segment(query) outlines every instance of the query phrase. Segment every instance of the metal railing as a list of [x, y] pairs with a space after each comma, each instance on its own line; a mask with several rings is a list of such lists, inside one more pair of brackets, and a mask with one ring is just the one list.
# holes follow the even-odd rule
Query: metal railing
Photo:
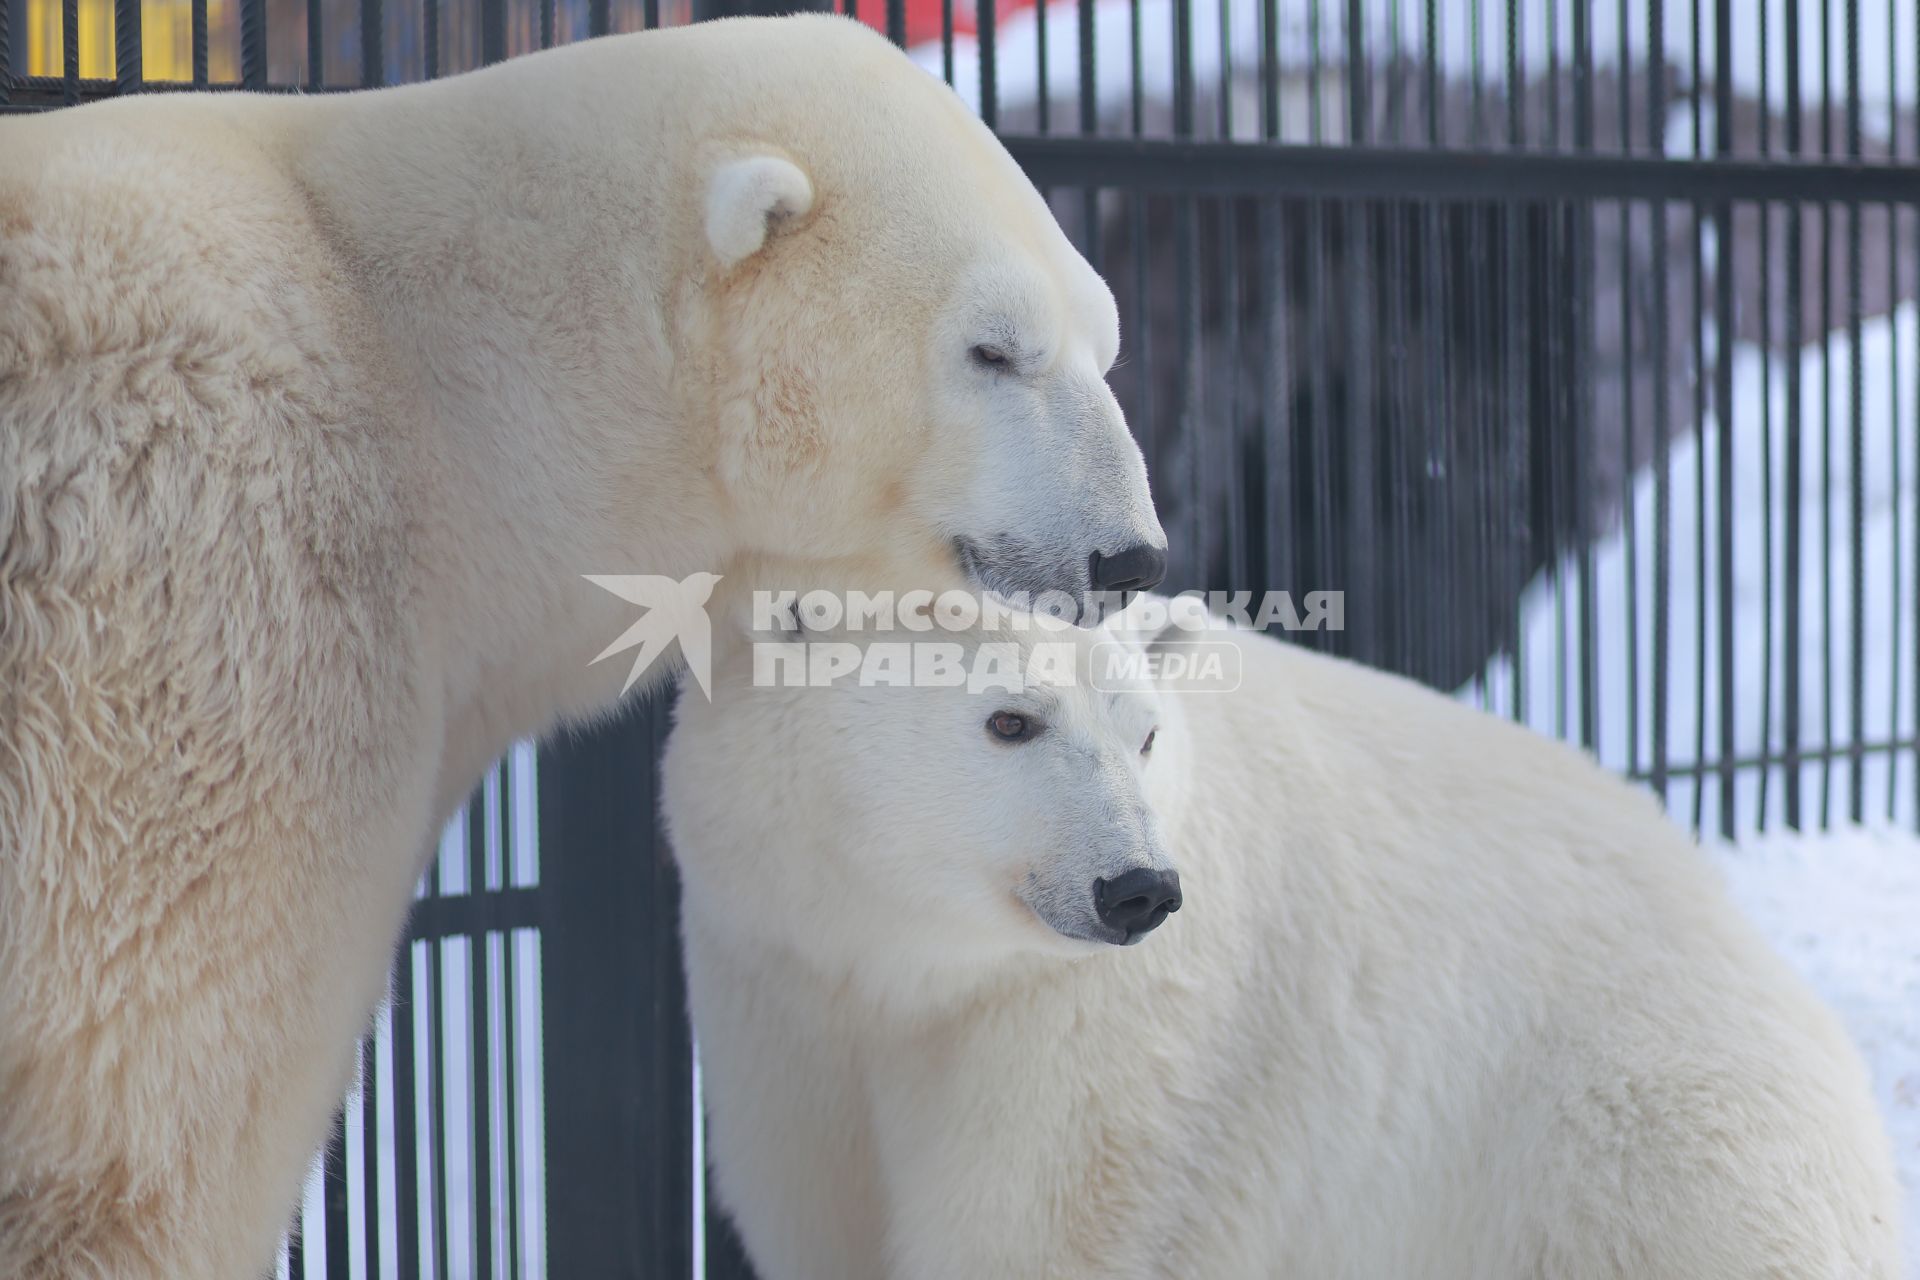
[[[1147, 453], [1176, 556], [1171, 587], [1343, 589], [1347, 629], [1313, 641], [1442, 688], [1585, 747], [1661, 793], [1679, 820], [1722, 833], [1873, 817], [1919, 819], [1920, 325], [1920, 45], [1913, 12], [1851, 0], [1618, 5], [1567, 0], [1092, 0], [956, 9], [952, 0], [866, 0], [856, 14], [905, 42], [995, 125], [1119, 298], [1127, 340], [1112, 382]], [[675, 875], [656, 824], [653, 753], [666, 721], [657, 702], [612, 727], [513, 755], [450, 831], [412, 918], [390, 1009], [367, 1044], [365, 1080], [317, 1177], [287, 1266], [294, 1275], [649, 1277], [750, 1274], [701, 1185], [694, 1053], [684, 1015]], [[138, 0], [113, 0], [114, 79], [80, 77], [81, 0], [0, 0], [0, 108], [20, 111], [169, 86], [313, 91], [430, 77], [583, 36], [692, 19], [686, 0], [240, 0], [231, 24], [191, 0], [192, 59], [184, 86], [146, 82]], [[38, 33], [58, 15], [60, 74], [26, 75], [21, 32], [39, 3]]]

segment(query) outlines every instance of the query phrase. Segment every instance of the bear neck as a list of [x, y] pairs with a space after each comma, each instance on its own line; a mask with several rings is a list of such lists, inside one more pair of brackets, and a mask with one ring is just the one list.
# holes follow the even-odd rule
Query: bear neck
[[622, 142], [566, 100], [526, 111], [510, 65], [381, 94], [307, 101], [280, 131], [286, 164], [325, 228], [355, 314], [374, 316], [380, 344], [392, 353], [381, 390], [403, 475], [397, 486], [412, 509], [424, 677], [441, 685], [445, 727], [438, 799], [443, 812], [460, 803], [486, 765], [517, 740], [605, 711], [619, 700], [631, 659], [592, 660], [639, 616], [635, 606], [586, 581], [583, 575], [724, 573], [733, 553], [715, 477], [714, 430], [684, 393], [682, 320], [689, 286], [658, 247], [672, 241], [670, 201], [633, 200], [632, 187], [677, 169], [671, 145], [641, 124]]

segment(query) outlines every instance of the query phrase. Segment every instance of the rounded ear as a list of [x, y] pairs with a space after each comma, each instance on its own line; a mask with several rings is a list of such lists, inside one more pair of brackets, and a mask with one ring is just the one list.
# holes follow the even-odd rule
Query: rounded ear
[[705, 229], [711, 248], [724, 267], [730, 268], [762, 249], [770, 233], [781, 223], [805, 214], [812, 208], [814, 193], [809, 177], [790, 160], [762, 153], [722, 164], [711, 177], [708, 189]]

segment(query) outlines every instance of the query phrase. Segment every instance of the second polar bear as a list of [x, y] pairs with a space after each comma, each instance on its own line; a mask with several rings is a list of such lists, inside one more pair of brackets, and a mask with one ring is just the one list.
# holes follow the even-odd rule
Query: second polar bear
[[[1695, 849], [1647, 797], [1564, 748], [1397, 679], [1245, 633], [1212, 633], [1245, 670], [1237, 693], [1101, 692], [1089, 678], [1120, 638], [1042, 630], [961, 636], [966, 652], [1067, 646], [1076, 680], [970, 692], [966, 687], [765, 687], [744, 644], [723, 660], [712, 702], [683, 698], [664, 766], [667, 814], [685, 885], [685, 943], [718, 1189], [766, 1280], [1107, 1277], [1483, 1280], [1894, 1278], [1899, 1257], [1895, 1179], [1862, 1066], [1835, 1020], [1735, 912]], [[869, 650], [881, 637], [813, 633], [801, 639]]]

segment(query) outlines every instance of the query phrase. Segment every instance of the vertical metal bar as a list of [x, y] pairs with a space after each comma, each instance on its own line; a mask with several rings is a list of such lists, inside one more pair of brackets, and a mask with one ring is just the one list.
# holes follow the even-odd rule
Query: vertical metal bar
[[[384, 20], [382, 0], [359, 0], [361, 48], [361, 84], [366, 87], [377, 87], [384, 84]], [[498, 0], [489, 0], [490, 5]]]
[[1261, 0], [1261, 45], [1259, 77], [1261, 108], [1261, 135], [1264, 140], [1275, 141], [1280, 137], [1278, 12], [1277, 0]]
[[[1820, 274], [1821, 304], [1822, 397], [1820, 482], [1821, 486], [1821, 528], [1822, 732], [1819, 765], [1821, 779], [1819, 825], [1824, 830], [1830, 823], [1835, 739], [1834, 717], [1833, 534], [1833, 356], [1835, 255], [1833, 206], [1824, 202], [1818, 205], [1822, 269]], [[1833, 155], [1835, 138], [1832, 73], [1833, 45], [1832, 3], [1821, 5], [1821, 156], [1828, 159]]]
[[[1410, 336], [1409, 291], [1417, 287], [1410, 274], [1409, 222], [1414, 206], [1396, 201], [1384, 206], [1388, 224], [1385, 288], [1386, 337], [1383, 346], [1390, 372], [1387, 410], [1377, 419], [1391, 428], [1393, 520], [1397, 535], [1387, 583], [1397, 601], [1411, 601], [1429, 586], [1417, 563], [1433, 554], [1416, 528], [1425, 505], [1418, 501], [1418, 491], [1425, 482], [1425, 468], [1420, 465], [1426, 450], [1430, 406], [1417, 406], [1411, 391], [1410, 354], [1417, 349]], [[1388, 613], [1396, 634], [1392, 660], [1397, 671], [1428, 681], [1436, 677], [1425, 668], [1415, 643], [1425, 621], [1403, 606]]]
[[1130, 58], [1130, 126], [1134, 136], [1142, 135], [1144, 127], [1144, 105], [1143, 40], [1141, 0], [1129, 0]]
[[[1755, 830], [1766, 831], [1770, 786], [1773, 772], [1772, 745], [1774, 692], [1773, 663], [1775, 649], [1774, 530], [1773, 396], [1772, 367], [1773, 355], [1773, 205], [1765, 202], [1757, 204], [1759, 276], [1761, 421], [1759, 446], [1762, 625], [1760, 639], [1761, 694], [1759, 711], [1758, 752], [1759, 764], [1754, 812]], [[1769, 21], [1763, 4], [1758, 34], [1759, 84], [1759, 111], [1757, 148], [1762, 161], [1772, 156]]]
[[942, 76], [947, 84], [952, 85], [955, 77], [954, 52], [953, 0], [941, 0], [941, 26]]
[[1248, 551], [1249, 527], [1245, 519], [1246, 454], [1242, 447], [1241, 371], [1245, 357], [1241, 333], [1242, 283], [1239, 261], [1240, 199], [1226, 196], [1218, 200], [1221, 307], [1224, 317], [1224, 367], [1227, 385], [1224, 421], [1216, 414], [1217, 425], [1206, 434], [1222, 442], [1225, 465], [1222, 470], [1226, 499], [1226, 526], [1228, 534], [1227, 588], [1238, 591], [1250, 584]]
[[1639, 579], [1639, 506], [1635, 484], [1637, 437], [1636, 381], [1635, 370], [1637, 362], [1634, 296], [1633, 203], [1623, 199], [1619, 205], [1619, 273], [1622, 383], [1621, 490], [1625, 631], [1625, 687], [1626, 735], [1623, 756], [1629, 775], [1640, 773], [1640, 659], [1639, 638], [1640, 602]]
[[[1707, 461], [1704, 448], [1695, 450], [1694, 483], [1695, 523], [1694, 554], [1694, 633], [1695, 682], [1693, 759], [1696, 769], [1690, 780], [1692, 799], [1690, 826], [1697, 832], [1701, 829], [1707, 784], [1708, 595]], [[1709, 374], [1705, 348], [1705, 327], [1707, 316], [1703, 203], [1695, 199], [1686, 206], [1691, 222], [1692, 261], [1691, 280], [1692, 303], [1691, 332], [1693, 400], [1693, 428], [1697, 438], [1704, 429], [1709, 408], [1707, 390]], [[1697, 128], [1701, 115], [1696, 107], [1693, 117]]]
[[[443, 938], [434, 938], [428, 943], [430, 1076], [429, 1136], [431, 1200], [434, 1226], [433, 1241], [434, 1280], [452, 1280], [449, 1268], [450, 1208], [446, 1124], [446, 1079], [449, 1069], [446, 1055], [444, 953], [448, 942]], [[436, 892], [442, 887], [436, 873]]]
[[1050, 132], [1051, 118], [1051, 94], [1049, 56], [1049, 13], [1051, 6], [1046, 3], [1036, 3], [1035, 10], [1037, 46], [1036, 57], [1038, 132], [1043, 135]]
[[996, 0], [978, 0], [976, 7], [976, 44], [979, 67], [980, 113], [982, 121], [990, 128], [998, 128], [997, 77], [997, 33]]
[[506, 57], [506, 13], [504, 0], [480, 0], [480, 54], [483, 65], [501, 61]]
[[[1476, 377], [1470, 385], [1472, 409], [1474, 569], [1478, 583], [1489, 584], [1497, 580], [1496, 560], [1502, 532], [1495, 508], [1507, 498], [1504, 483], [1497, 498], [1494, 486], [1506, 478], [1495, 475], [1506, 432], [1495, 421], [1501, 414], [1493, 378]], [[1468, 222], [1468, 293], [1469, 325], [1474, 352], [1489, 357], [1498, 371], [1498, 343], [1495, 315], [1500, 303], [1493, 294], [1492, 208], [1484, 205], [1464, 205], [1461, 209]], [[1480, 610], [1470, 643], [1475, 652], [1486, 652], [1492, 629]], [[1491, 710], [1490, 690], [1483, 680], [1478, 690], [1481, 709]]]
[[[1325, 201], [1313, 198], [1306, 204], [1306, 240], [1309, 259], [1304, 313], [1314, 319], [1309, 329], [1304, 371], [1308, 461], [1311, 475], [1309, 524], [1303, 523], [1312, 558], [1301, 568], [1312, 575], [1306, 589], [1335, 589], [1339, 577], [1331, 561], [1333, 550], [1332, 509], [1336, 500], [1331, 458], [1333, 428], [1329, 422], [1331, 371], [1329, 328], [1333, 303], [1330, 279], [1330, 236]], [[1314, 632], [1315, 647], [1326, 648], [1331, 638], [1321, 632]]]
[[[1233, 138], [1233, 93], [1231, 89], [1233, 69], [1231, 32], [1232, 28], [1231, 0], [1218, 0], [1219, 15], [1219, 49], [1221, 74], [1216, 93], [1218, 137], [1224, 141]], [[1044, 3], [1037, 3], [1037, 9], [1043, 12], [1046, 7]]]
[[[473, 1210], [470, 1220], [470, 1257], [473, 1276], [491, 1278], [494, 1235], [492, 1227], [492, 1152], [491, 987], [488, 969], [488, 929], [482, 928], [467, 934], [469, 965], [469, 1004], [468, 1051], [471, 1108], [470, 1155]], [[468, 804], [466, 888], [476, 903], [485, 906], [498, 900], [490, 898], [489, 837], [484, 782]]]
[[[1784, 495], [1785, 515], [1782, 720], [1782, 745], [1785, 821], [1790, 830], [1802, 830], [1801, 699], [1801, 567], [1802, 370], [1802, 309], [1803, 233], [1801, 204], [1796, 200], [1787, 205], [1785, 285], [1785, 351], [1787, 383]], [[1786, 78], [1785, 144], [1789, 156], [1797, 160], [1802, 152], [1802, 127], [1799, 0], [1785, 0]]]
[[1504, 90], [1507, 104], [1507, 146], [1518, 149], [1524, 141], [1523, 113], [1525, 93], [1521, 70], [1521, 51], [1520, 36], [1521, 18], [1518, 0], [1506, 0], [1505, 48], [1506, 70]]
[[191, 41], [193, 85], [202, 90], [209, 84], [208, 57], [208, 0], [191, 0]]
[[345, 1133], [344, 1122], [332, 1128], [325, 1152], [323, 1170], [323, 1213], [328, 1273], [342, 1280], [350, 1274], [349, 1194], [345, 1158]]
[[[1900, 255], [1902, 206], [1890, 201], [1887, 207], [1887, 234], [1889, 301], [1889, 345], [1888, 428], [1891, 492], [1896, 495], [1904, 492], [1900, 427], [1900, 365], [1897, 357], [1899, 300], [1902, 296], [1902, 276]], [[1891, 503], [1891, 533], [1889, 595], [1891, 619], [1889, 689], [1887, 703], [1889, 740], [1898, 740], [1899, 714], [1904, 675], [1898, 655], [1906, 651], [1903, 645], [1903, 613], [1899, 606], [1903, 582], [1903, 515], [1899, 501]], [[1887, 65], [1890, 102], [1899, 102], [1897, 10], [1888, 0]], [[1888, 753], [1886, 819], [1897, 817], [1899, 752]], [[1897, 161], [1901, 156], [1899, 115], [1896, 111], [1889, 141], [1891, 157]]]
[[[1652, 287], [1660, 292], [1653, 309], [1654, 369], [1652, 388], [1654, 399], [1653, 470], [1654, 474], [1653, 599], [1651, 674], [1652, 755], [1651, 778], [1654, 789], [1664, 802], [1668, 791], [1668, 651], [1670, 564], [1669, 424], [1668, 417], [1669, 362], [1667, 241], [1668, 231], [1666, 200], [1657, 198], [1649, 202], [1653, 261]], [[1651, 0], [1649, 8], [1648, 73], [1648, 143], [1654, 154], [1663, 154], [1666, 126], [1664, 24], [1663, 0]]]
[[307, 1269], [306, 1227], [305, 1196], [307, 1179], [303, 1177], [301, 1184], [300, 1201], [295, 1210], [293, 1227], [285, 1243], [284, 1251], [288, 1260], [289, 1276], [294, 1280], [304, 1280]]
[[[1630, 70], [1632, 66], [1631, 16], [1630, 7], [1633, 0], [1619, 0], [1617, 18], [1620, 49], [1616, 72], [1618, 87], [1617, 99], [1618, 113], [1619, 149], [1623, 155], [1631, 153], [1634, 147], [1631, 114], [1631, 91], [1634, 78]], [[1622, 219], [1630, 217], [1630, 208], [1622, 204]]]
[[[1498, 442], [1504, 474], [1492, 480], [1492, 502], [1512, 503], [1518, 510], [1523, 524], [1532, 525], [1530, 478], [1523, 456], [1538, 422], [1555, 420], [1552, 413], [1536, 415], [1529, 403], [1527, 368], [1528, 299], [1521, 276], [1530, 248], [1522, 231], [1523, 208], [1510, 202], [1498, 208], [1504, 228], [1502, 285], [1504, 294], [1499, 309], [1506, 320], [1492, 349], [1502, 376], [1504, 404], [1497, 416], [1503, 425]], [[1526, 721], [1527, 633], [1523, 617], [1514, 630], [1511, 672], [1511, 712], [1516, 720]], [[1500, 562], [1487, 582], [1497, 594], [1508, 590], [1509, 583], [1525, 581], [1514, 562], [1513, 534], [1508, 533], [1499, 540]], [[1550, 548], [1544, 561], [1546, 576], [1553, 582], [1556, 595], [1558, 584]], [[1543, 447], [1550, 450], [1554, 431], [1541, 431]], [[1551, 483], [1547, 487], [1547, 527], [1551, 529]], [[1541, 316], [1541, 322], [1554, 323], [1552, 316]], [[1517, 146], [1517, 134], [1508, 140]], [[1546, 470], [1551, 476], [1551, 457]]]
[[[1447, 513], [1461, 500], [1459, 459], [1455, 436], [1451, 366], [1453, 344], [1450, 246], [1439, 202], [1422, 202], [1421, 249], [1425, 278], [1427, 332], [1423, 333], [1428, 403], [1433, 406], [1437, 439], [1427, 442], [1426, 472], [1434, 506], [1442, 512], [1438, 520], [1440, 548], [1438, 559], [1443, 575], [1441, 599], [1456, 598], [1463, 556], [1455, 535], [1456, 523]], [[1431, 648], [1429, 660], [1433, 680], [1453, 684], [1453, 638], [1445, 627], [1427, 627]], [[1438, 117], [1430, 117], [1429, 128], [1437, 133]]]
[[115, 58], [116, 92], [122, 95], [137, 92], [142, 88], [143, 73], [142, 6], [139, 0], [114, 0]]
[[556, 13], [556, 0], [539, 0], [538, 18], [539, 24], [538, 40], [540, 49], [545, 49], [553, 47], [555, 37]]
[[[1863, 269], [1862, 209], [1858, 202], [1847, 205], [1850, 450], [1850, 587], [1851, 610], [1849, 670], [1848, 811], [1851, 822], [1864, 821], [1865, 663], [1865, 478], [1863, 362], [1862, 355]], [[1848, 0], [1845, 7], [1846, 111], [1846, 142], [1848, 159], [1857, 163], [1861, 157], [1862, 139], [1858, 0]]]
[[[516, 930], [500, 931], [502, 974], [501, 1057], [504, 1170], [502, 1212], [505, 1221], [506, 1275], [511, 1278], [521, 1276], [520, 1206], [518, 1123], [520, 1108], [517, 1067], [519, 1038], [516, 986]], [[500, 887], [515, 887], [514, 793], [513, 752], [499, 765], [499, 824], [501, 842]]]
[[1130, 325], [1131, 363], [1135, 375], [1137, 417], [1132, 427], [1149, 464], [1150, 475], [1156, 471], [1160, 460], [1159, 429], [1154, 381], [1154, 343], [1152, 327], [1149, 323], [1152, 277], [1148, 238], [1150, 207], [1146, 196], [1134, 193], [1129, 200], [1129, 252], [1134, 268], [1133, 314]]
[[267, 59], [266, 0], [241, 0], [240, 11], [242, 55], [242, 78], [244, 87], [251, 91], [263, 91], [267, 86]]
[[[79, 33], [78, 0], [61, 0], [63, 87], [63, 101], [70, 106], [79, 102]], [[205, 0], [195, 0], [197, 14]]]
[[1425, 0], [1423, 28], [1424, 48], [1423, 66], [1428, 147], [1438, 147], [1441, 135], [1441, 124], [1439, 94], [1440, 65], [1438, 0]]
[[[1374, 369], [1370, 356], [1377, 348], [1378, 336], [1373, 303], [1373, 255], [1375, 251], [1367, 204], [1353, 200], [1336, 207], [1345, 224], [1346, 271], [1344, 345], [1346, 412], [1342, 426], [1345, 492], [1341, 547], [1345, 570], [1338, 586], [1351, 592], [1354, 599], [1383, 617], [1393, 605], [1380, 596], [1377, 516], [1373, 500], [1377, 471]], [[1383, 652], [1377, 630], [1369, 629], [1346, 639], [1367, 646], [1349, 651], [1369, 662], [1378, 662]], [[1329, 369], [1325, 386], [1334, 382]]]
[[[1597, 261], [1595, 252], [1597, 211], [1592, 203], [1581, 204], [1576, 215], [1573, 300], [1575, 379], [1571, 440], [1575, 474], [1572, 486], [1576, 499], [1574, 538], [1579, 549], [1577, 562], [1578, 616], [1578, 708], [1583, 748], [1597, 754], [1600, 745], [1598, 732], [1596, 574], [1593, 541], [1587, 534], [1594, 506], [1593, 485], [1587, 474], [1597, 410], [1593, 371], [1597, 359], [1594, 310]], [[1594, 129], [1591, 19], [1587, 0], [1576, 0], [1573, 9], [1573, 126], [1576, 151], [1586, 156], [1594, 150]]]
[[658, 825], [655, 753], [667, 726], [667, 702], [655, 698], [592, 734], [571, 735], [543, 749], [538, 770], [543, 899], [548, 912], [542, 955], [543, 1054], [568, 1068], [546, 1075], [547, 1273], [557, 1277], [677, 1277], [690, 1275], [693, 1252], [692, 1046], [686, 1016], [680, 946], [678, 879]]
[[391, 1024], [393, 1052], [393, 1103], [395, 1146], [395, 1253], [400, 1276], [411, 1277], [420, 1274], [418, 1153], [420, 1140], [416, 1112], [415, 1012], [419, 994], [414, 979], [415, 942], [409, 941], [402, 947], [392, 982]]
[[1346, 75], [1348, 87], [1348, 111], [1347, 134], [1349, 145], [1365, 145], [1371, 141], [1371, 124], [1370, 79], [1366, 54], [1365, 25], [1365, 8], [1362, 0], [1347, 0], [1346, 15]]
[[[321, 0], [306, 0], [306, 38], [307, 70], [306, 87], [311, 93], [323, 89], [324, 61], [323, 9]], [[428, 49], [428, 77], [432, 76], [432, 44], [430, 39]], [[426, 0], [430, 33], [434, 0]]]
[[1469, 52], [1470, 114], [1470, 144], [1476, 147], [1483, 145], [1484, 115], [1485, 107], [1484, 28], [1482, 0], [1469, 0], [1469, 30], [1470, 48]]
[[1318, 144], [1323, 140], [1322, 119], [1322, 90], [1321, 85], [1322, 69], [1320, 0], [1307, 0], [1309, 50], [1308, 73], [1308, 133], [1310, 143]]
[[907, 36], [905, 0], [886, 0], [886, 11], [887, 33], [890, 40], [901, 48], [905, 48]]
[[1173, 127], [1176, 137], [1192, 137], [1195, 120], [1195, 89], [1193, 67], [1192, 26], [1192, 0], [1173, 0], [1172, 10], [1173, 28]]
[[[1079, 127], [1082, 134], [1091, 136], [1098, 132], [1096, 83], [1094, 0], [1077, 0], [1079, 82]], [[1093, 194], [1089, 189], [1088, 202], [1091, 210]]]
[[0, 0], [0, 107], [8, 104], [11, 98], [11, 87], [13, 76], [12, 31], [12, 18], [16, 0]]
[[366, 1274], [371, 1277], [381, 1275], [380, 1240], [380, 1183], [379, 1171], [381, 1144], [378, 1117], [378, 1030], [367, 1033], [361, 1044], [361, 1117], [362, 1169], [361, 1192]]
[[[1734, 276], [1738, 259], [1734, 206], [1722, 200], [1713, 214], [1718, 229], [1716, 263], [1716, 418], [1718, 423], [1717, 606], [1719, 740], [1718, 811], [1721, 836], [1731, 840], [1736, 829], [1736, 737], [1734, 575], [1734, 453], [1737, 428], [1733, 387], [1736, 330]], [[1715, 33], [1715, 152], [1722, 160], [1731, 158], [1734, 147], [1732, 0], [1716, 0]]]
[[1269, 589], [1296, 589], [1291, 540], [1286, 536], [1292, 517], [1292, 418], [1288, 410], [1292, 386], [1288, 328], [1285, 322], [1288, 294], [1282, 210], [1277, 200], [1265, 196], [1258, 205], [1261, 270], [1261, 381], [1260, 420], [1262, 455], [1265, 584]]
[[610, 0], [588, 0], [588, 14], [589, 36], [594, 37], [609, 34], [612, 28]]
[[[1545, 24], [1546, 30], [1547, 66], [1546, 140], [1549, 147], [1557, 149], [1560, 145], [1560, 124], [1561, 108], [1558, 9], [1557, 0], [1546, 0]], [[1588, 0], [1575, 0], [1575, 9], [1583, 9]]]

